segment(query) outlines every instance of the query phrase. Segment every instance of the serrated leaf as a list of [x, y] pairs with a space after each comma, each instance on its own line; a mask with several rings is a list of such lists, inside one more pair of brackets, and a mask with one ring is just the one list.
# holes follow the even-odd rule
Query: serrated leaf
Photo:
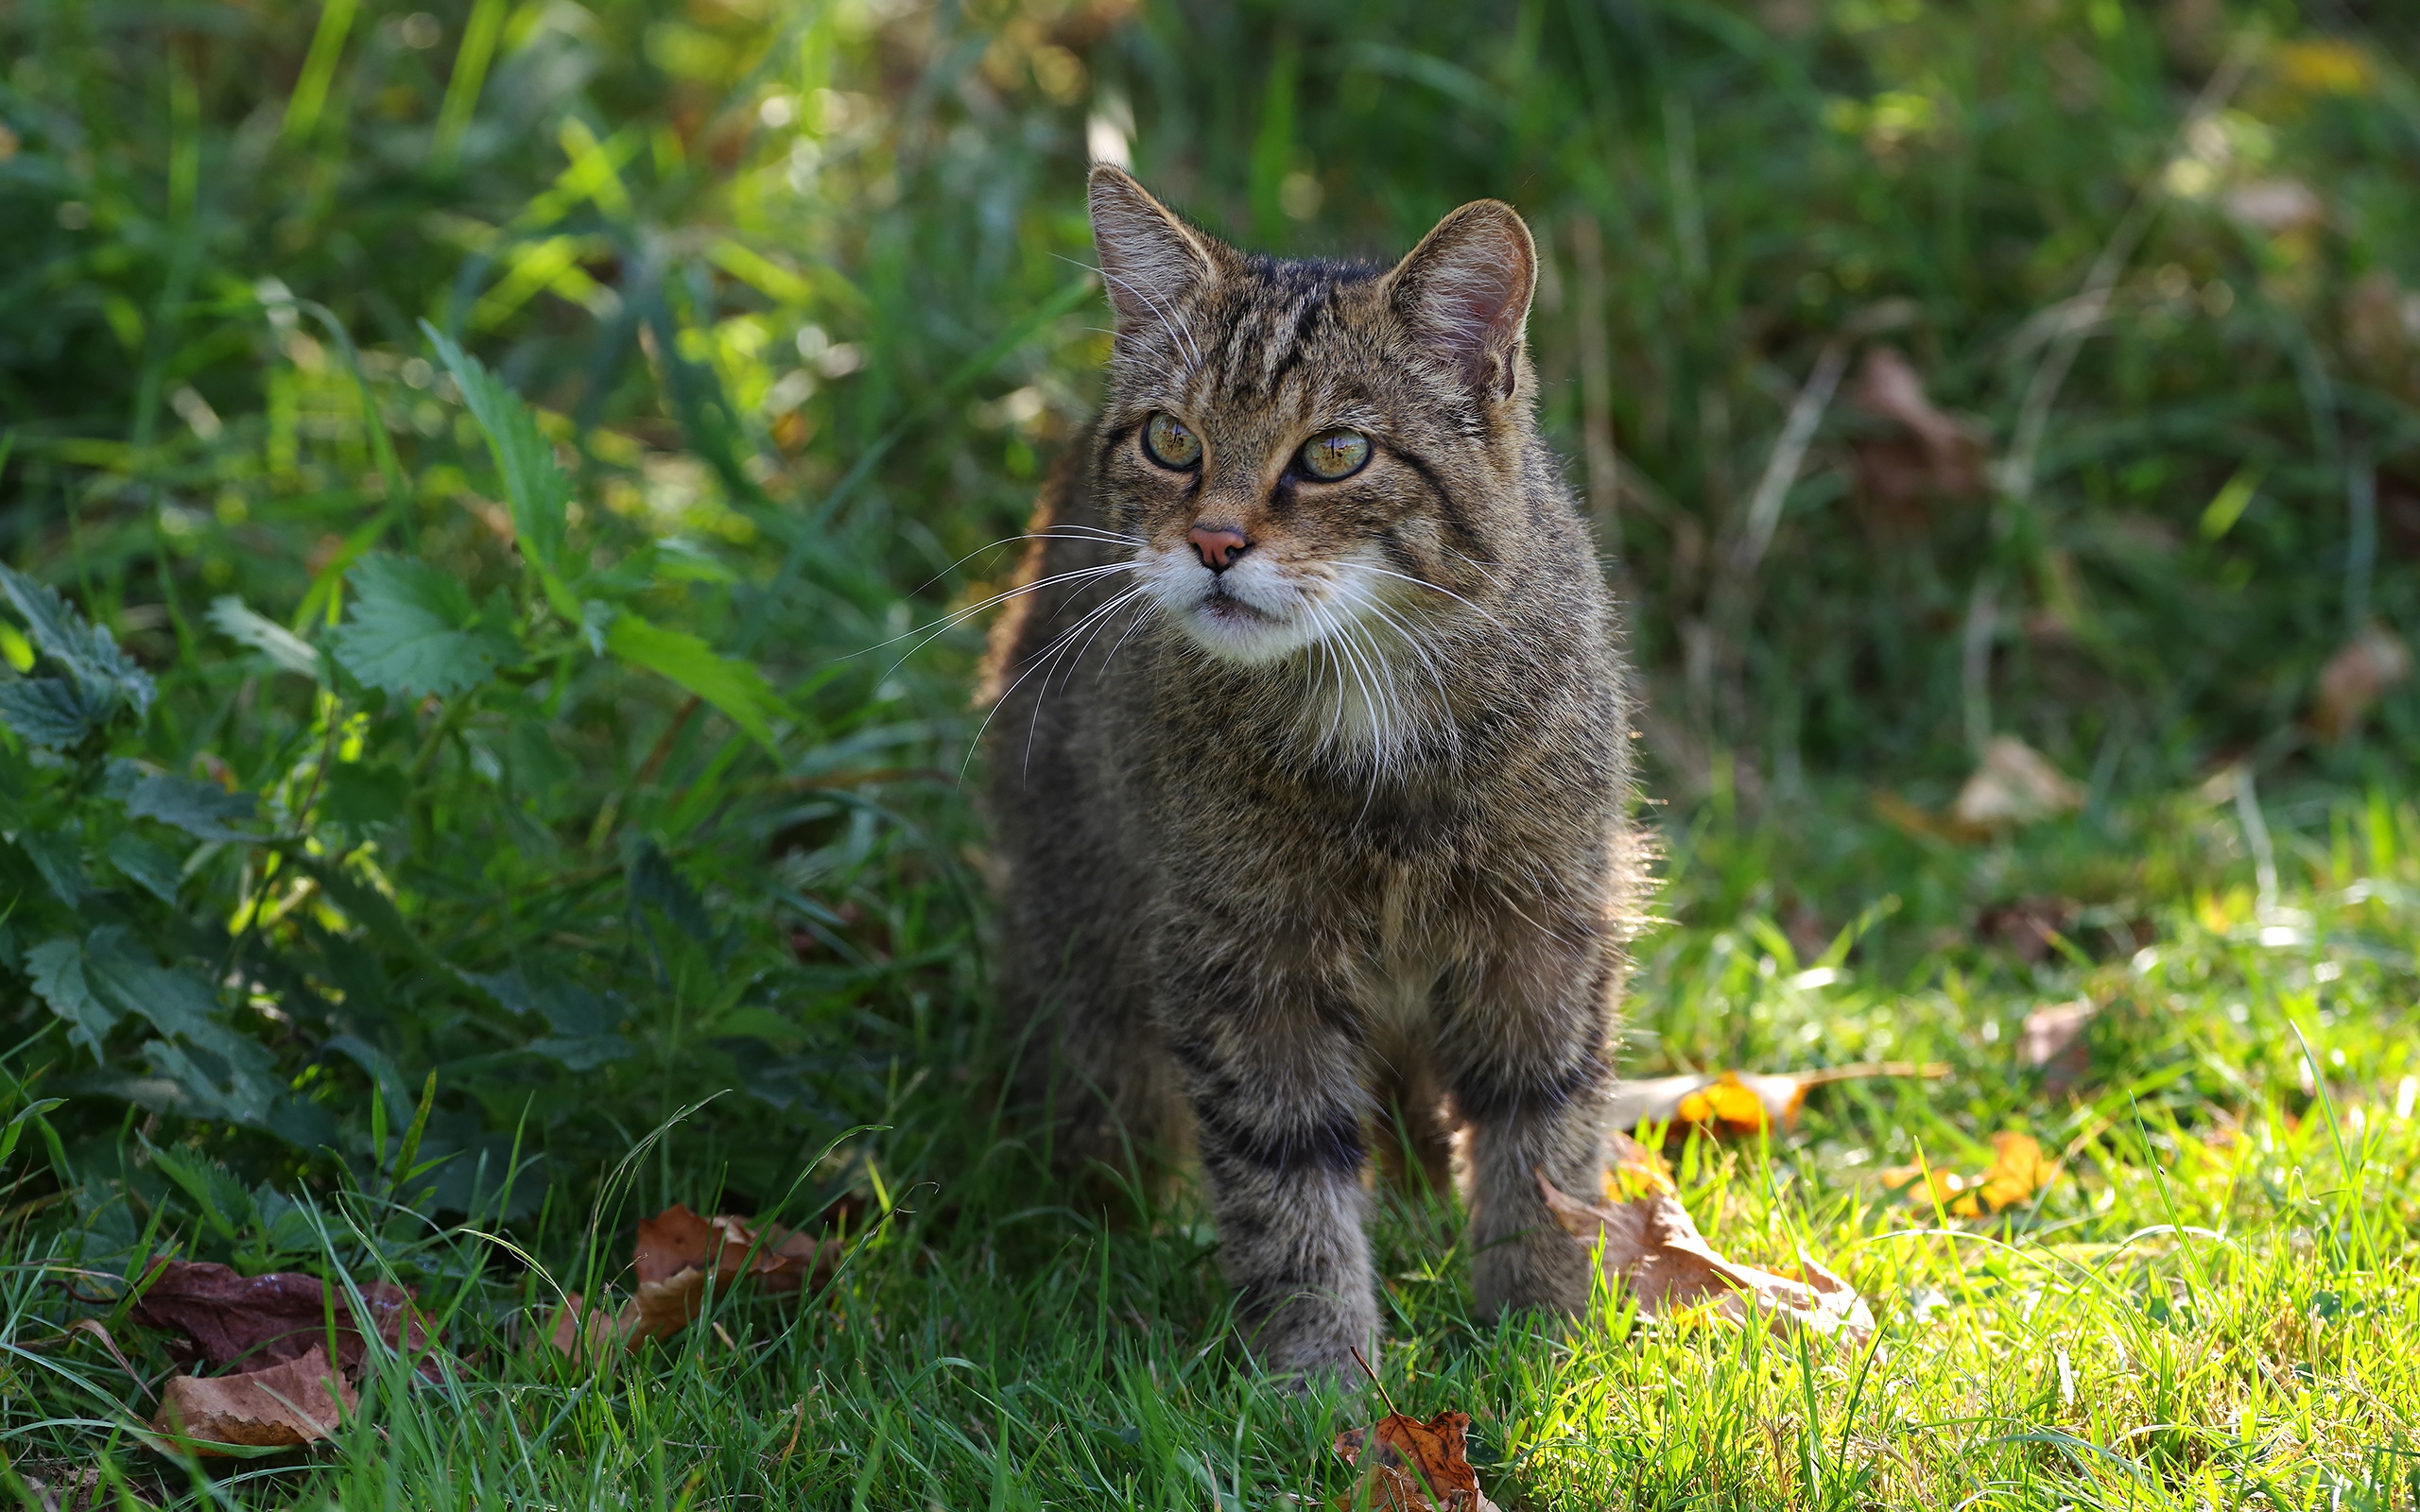
[[337, 632], [337, 660], [366, 684], [407, 696], [457, 695], [485, 682], [499, 664], [515, 659], [520, 647], [508, 632], [481, 618], [463, 582], [430, 563], [383, 553], [364, 558], [347, 577], [354, 593], [349, 619]]
[[628, 890], [634, 905], [651, 903], [661, 909], [680, 929], [700, 943], [710, 942], [713, 936], [711, 921], [700, 896], [652, 841], [641, 840], [632, 852], [628, 872]]
[[22, 831], [16, 837], [18, 846], [25, 851], [54, 894], [70, 909], [78, 907], [88, 886], [78, 837], [65, 830]]
[[258, 838], [254, 833], [234, 827], [236, 822], [253, 818], [257, 805], [253, 794], [230, 792], [215, 784], [164, 774], [147, 776], [135, 783], [124, 800], [129, 815], [156, 819], [205, 840], [243, 842]]
[[157, 691], [151, 678], [117, 645], [105, 628], [91, 625], [52, 590], [4, 565], [0, 565], [0, 591], [26, 622], [28, 635], [43, 660], [64, 674], [90, 701], [114, 709], [120, 705], [130, 708], [139, 719], [147, 712]]
[[527, 405], [492, 371], [428, 323], [422, 324], [485, 435], [504, 482], [518, 543], [526, 558], [547, 575], [560, 575], [572, 485]]
[[224, 635], [261, 653], [284, 670], [321, 680], [327, 675], [319, 649], [292, 631], [250, 609], [238, 598], [229, 594], [215, 600], [207, 615], [212, 625]]
[[106, 850], [107, 859], [118, 871], [167, 903], [176, 903], [182, 881], [182, 866], [168, 852], [129, 831], [114, 837]]
[[717, 654], [702, 639], [689, 633], [663, 628], [635, 614], [626, 612], [612, 622], [605, 638], [607, 649], [626, 662], [661, 675], [723, 713], [769, 752], [778, 755], [770, 722], [786, 714], [786, 708], [752, 663]]
[[36, 993], [67, 1024], [70, 1040], [89, 1047], [98, 1063], [102, 1057], [102, 1043], [120, 1015], [95, 991], [85, 973], [83, 943], [71, 936], [48, 940], [26, 953], [26, 970]]
[[0, 720], [33, 747], [64, 751], [81, 745], [106, 723], [119, 706], [114, 699], [95, 696], [66, 679], [41, 678], [0, 682]]

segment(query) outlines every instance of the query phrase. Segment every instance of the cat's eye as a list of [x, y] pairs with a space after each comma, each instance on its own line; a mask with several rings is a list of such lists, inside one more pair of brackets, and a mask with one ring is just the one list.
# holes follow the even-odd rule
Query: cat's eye
[[1174, 417], [1165, 412], [1156, 412], [1147, 421], [1143, 433], [1144, 447], [1153, 460], [1165, 467], [1176, 470], [1189, 469], [1199, 462], [1203, 449], [1200, 438]]
[[1363, 433], [1347, 429], [1338, 429], [1314, 438], [1304, 445], [1299, 455], [1299, 468], [1307, 476], [1319, 481], [1333, 482], [1351, 476], [1365, 465], [1371, 454], [1371, 442]]

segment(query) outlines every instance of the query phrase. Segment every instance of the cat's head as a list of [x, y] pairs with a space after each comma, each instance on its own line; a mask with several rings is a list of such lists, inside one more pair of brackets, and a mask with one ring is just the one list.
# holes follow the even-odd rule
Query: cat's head
[[1533, 507], [1520, 483], [1534, 448], [1533, 379], [1524, 353], [1523, 327], [1535, 281], [1535, 248], [1512, 208], [1489, 199], [1457, 209], [1395, 266], [1274, 259], [1236, 250], [1177, 217], [1117, 167], [1098, 165], [1089, 183], [1092, 226], [1116, 325], [1093, 475], [1111, 525], [1134, 543], [1134, 564], [1162, 614], [1215, 657], [1240, 663], [1271, 663], [1324, 643], [1403, 637], [1479, 608], [1500, 578], [1506, 541]]

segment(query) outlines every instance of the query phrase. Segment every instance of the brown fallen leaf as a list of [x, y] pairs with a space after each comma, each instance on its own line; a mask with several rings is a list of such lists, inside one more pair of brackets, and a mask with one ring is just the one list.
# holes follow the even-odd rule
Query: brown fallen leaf
[[2024, 1020], [2018, 1044], [2020, 1058], [2029, 1066], [2045, 1071], [2045, 1092], [2054, 1098], [2061, 1097], [2089, 1071], [2089, 1053], [2083, 1033], [2099, 1010], [2097, 1005], [2087, 998], [2037, 1008]]
[[640, 1222], [633, 1257], [636, 1290], [617, 1307], [590, 1306], [579, 1293], [568, 1293], [544, 1335], [549, 1346], [565, 1356], [596, 1351], [616, 1344], [627, 1349], [680, 1331], [701, 1314], [710, 1273], [719, 1292], [744, 1280], [771, 1295], [788, 1294], [827, 1278], [840, 1260], [838, 1240], [805, 1236], [773, 1223], [757, 1229], [750, 1221], [728, 1215], [703, 1219], [681, 1204]]
[[1609, 1105], [1609, 1126], [1629, 1130], [1648, 1124], [1690, 1125], [1718, 1134], [1754, 1135], [1770, 1127], [1794, 1127], [1808, 1089], [1834, 1082], [1880, 1077], [1942, 1077], [1949, 1074], [1946, 1064], [1884, 1062], [1815, 1069], [1795, 1074], [1765, 1074], [1730, 1071], [1625, 1081], [1617, 1087]]
[[206, 1455], [225, 1453], [224, 1446], [268, 1449], [298, 1447], [324, 1438], [340, 1424], [342, 1414], [358, 1406], [357, 1394], [316, 1344], [301, 1355], [246, 1373], [210, 1377], [185, 1376], [170, 1379], [163, 1388], [162, 1403], [151, 1426], [169, 1439], [187, 1441], [196, 1452]]
[[1985, 943], [2005, 948], [2026, 965], [2044, 960], [2053, 948], [2052, 936], [2065, 936], [2074, 926], [2083, 907], [2073, 900], [2052, 895], [2036, 895], [1985, 907], [1976, 917], [1975, 935]]
[[[333, 1330], [337, 1366], [349, 1376], [357, 1374], [366, 1349], [345, 1288], [337, 1287], [332, 1299], [319, 1279], [286, 1272], [246, 1277], [222, 1264], [167, 1260], [154, 1264], [142, 1296], [129, 1314], [134, 1322], [179, 1332], [190, 1343], [181, 1353], [214, 1366], [293, 1360], [325, 1346]], [[419, 1354], [427, 1349], [428, 1327], [405, 1289], [380, 1280], [359, 1286], [372, 1329], [388, 1346]]]
[[1984, 440], [1972, 425], [1939, 409], [1926, 394], [1921, 374], [1902, 352], [1888, 345], [1869, 347], [1847, 396], [1852, 404], [1868, 413], [1898, 422], [1917, 438], [1923, 466], [1921, 472], [1880, 459], [1891, 455], [1886, 442], [1860, 451], [1861, 481], [1883, 494], [1928, 492], [1948, 498], [1979, 493], [1983, 483]]
[[1666, 1320], [1695, 1310], [1743, 1322], [1761, 1316], [1775, 1333], [1798, 1328], [1854, 1341], [1870, 1336], [1875, 1327], [1870, 1308], [1845, 1280], [1803, 1254], [1796, 1278], [1733, 1262], [1716, 1252], [1701, 1234], [1653, 1156], [1618, 1132], [1610, 1136], [1602, 1201], [1584, 1201], [1559, 1191], [1541, 1169], [1535, 1176], [1549, 1211], [1567, 1233], [1600, 1246], [1603, 1271], [1636, 1297], [1641, 1316]]
[[2014, 736], [1999, 735], [1989, 740], [1979, 765], [1962, 788], [1952, 805], [1949, 816], [1960, 824], [1985, 831], [2031, 823], [2082, 809], [2085, 791], [2053, 766], [2046, 757]]
[[2312, 727], [2325, 741], [2340, 742], [2357, 730], [2370, 709], [2386, 691], [2411, 677], [2413, 657], [2401, 640], [2384, 626], [2373, 624], [2333, 654], [2321, 671], [2311, 716]]
[[1908, 1201], [1928, 1211], [1937, 1203], [1950, 1216], [1967, 1218], [1986, 1216], [2030, 1200], [2056, 1178], [2058, 1163], [2047, 1159], [2031, 1136], [2012, 1130], [1993, 1135], [1994, 1160], [1983, 1175], [1972, 1177], [1910, 1165], [1888, 1168], [1877, 1174], [1889, 1187], [1909, 1186]]
[[1466, 1413], [1444, 1410], [1425, 1422], [1391, 1411], [1369, 1429], [1355, 1428], [1337, 1435], [1333, 1449], [1346, 1463], [1362, 1469], [1360, 1486], [1333, 1504], [1341, 1512], [1366, 1507], [1377, 1512], [1496, 1512], [1495, 1504], [1483, 1494], [1466, 1456], [1465, 1437], [1470, 1418]]

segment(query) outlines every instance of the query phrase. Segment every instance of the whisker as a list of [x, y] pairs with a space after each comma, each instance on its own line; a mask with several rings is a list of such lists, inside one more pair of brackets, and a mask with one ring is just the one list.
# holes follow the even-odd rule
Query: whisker
[[1352, 564], [1355, 568], [1400, 579], [1453, 598], [1489, 620], [1500, 628], [1506, 627], [1503, 622], [1480, 606], [1455, 592], [1418, 576], [1402, 573], [1357, 559]]
[[[1075, 628], [1080, 628], [1088, 621], [1095, 627], [1068, 659], [1063, 670], [1072, 674], [1102, 629], [1113, 620], [1116, 611], [1143, 595], [1149, 590], [1147, 585], [1130, 590], [1086, 616]], [[1029, 719], [1028, 738], [1024, 749], [1021, 770], [1029, 774], [1031, 748], [1038, 730], [1039, 715], [1052, 690], [1053, 677], [1046, 676], [1036, 696]], [[1063, 690], [1067, 680], [1062, 678], [1059, 686]]]
[[1133, 596], [1146, 591], [1146, 585], [1132, 589], [1107, 604], [1089, 611], [1059, 634], [998, 696], [977, 731], [961, 767], [961, 779], [981, 746], [983, 737], [1001, 708], [1005, 707], [1019, 687], [1038, 671], [1044, 671], [1096, 615], [1113, 610]]
[[1181, 331], [1178, 323], [1172, 321], [1168, 313], [1151, 294], [1132, 281], [1111, 272], [1104, 267], [1095, 267], [1079, 260], [1053, 253], [1057, 259], [1097, 273], [1107, 283], [1115, 283], [1142, 300], [1151, 310], [1172, 340], [1180, 344], [1189, 354], [1189, 365], [1199, 368], [1204, 360], [1200, 348], [1193, 340], [1189, 331]]
[[[942, 569], [911, 591], [909, 596], [923, 593], [966, 563], [985, 554], [1015, 543], [1038, 541], [1063, 540], [1080, 542], [1112, 541], [1139, 548], [1148, 543], [1142, 538], [1123, 536], [1086, 524], [1060, 524], [1042, 532], [1025, 533], [1000, 539], [967, 553]], [[1096, 530], [1096, 536], [1060, 533]]]
[[892, 663], [886, 676], [951, 629], [1000, 603], [1048, 588], [1114, 573], [1140, 571], [1134, 563], [1127, 562], [1099, 564], [1057, 575], [1005, 591], [945, 616], [941, 622], [906, 632], [850, 655], [861, 655], [916, 635], [924, 637]]

